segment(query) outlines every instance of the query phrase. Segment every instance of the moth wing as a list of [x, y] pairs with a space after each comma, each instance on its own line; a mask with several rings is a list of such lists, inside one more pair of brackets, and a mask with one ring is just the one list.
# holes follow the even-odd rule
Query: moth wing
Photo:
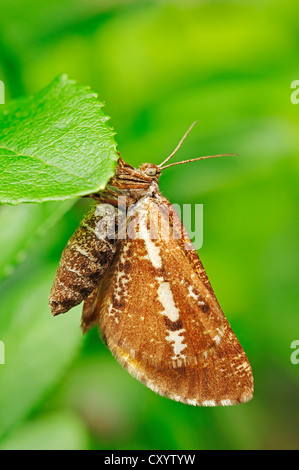
[[[109, 238], [110, 230], [113, 232], [115, 226], [114, 224], [118, 225], [118, 213], [116, 208], [108, 204], [99, 204], [91, 209], [81, 222], [79, 226], [70, 239], [62, 253], [60, 261], [52, 287], [49, 299], [49, 302], [53, 316], [69, 311], [73, 307], [79, 304], [89, 296], [98, 286], [105, 271], [112, 261], [116, 249], [114, 240]], [[108, 221], [111, 221], [111, 228]]]
[[197, 254], [179, 218], [168, 201], [161, 197], [157, 199], [146, 197], [139, 202], [134, 219], [134, 228], [130, 237], [121, 243], [112, 264], [105, 274], [97, 295], [98, 300], [95, 304], [93, 316], [98, 318], [99, 328], [110, 350], [121, 364], [135, 377], [157, 393], [182, 402], [198, 405], [229, 405], [250, 400], [253, 393], [253, 379], [250, 365], [246, 356], [224, 315], [220, 307]]

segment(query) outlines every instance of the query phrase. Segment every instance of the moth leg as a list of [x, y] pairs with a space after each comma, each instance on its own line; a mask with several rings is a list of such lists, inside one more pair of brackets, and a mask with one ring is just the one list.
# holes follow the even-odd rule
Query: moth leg
[[81, 321], [81, 328], [84, 334], [88, 332], [88, 330], [99, 324], [99, 310], [98, 306], [100, 302], [100, 294], [99, 296], [100, 289], [100, 284], [92, 292], [84, 301], [82, 314]]

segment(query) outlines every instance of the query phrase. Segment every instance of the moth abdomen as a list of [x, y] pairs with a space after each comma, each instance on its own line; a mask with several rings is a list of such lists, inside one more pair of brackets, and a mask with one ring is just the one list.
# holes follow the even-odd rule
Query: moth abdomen
[[114, 238], [112, 229], [107, 231], [107, 227], [114, 225], [115, 236], [118, 221], [116, 215], [117, 209], [109, 205], [109, 210], [102, 207], [99, 211], [96, 206], [88, 213], [68, 242], [66, 247], [63, 251], [51, 291], [49, 301], [53, 316], [66, 312], [86, 299], [91, 292], [97, 287], [107, 268], [111, 263], [116, 250], [116, 235]]

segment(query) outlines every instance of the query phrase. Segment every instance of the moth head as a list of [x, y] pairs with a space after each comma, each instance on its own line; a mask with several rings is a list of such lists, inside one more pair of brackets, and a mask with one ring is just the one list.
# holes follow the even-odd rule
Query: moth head
[[[184, 135], [175, 149], [163, 162], [158, 165], [151, 163], [144, 163], [137, 169], [133, 167], [125, 162], [119, 157], [118, 161], [118, 165], [115, 171], [115, 175], [118, 180], [128, 180], [127, 184], [135, 186], [141, 182], [151, 185], [152, 181], [157, 184], [162, 170], [173, 166], [187, 163], [192, 162], [199, 160], [232, 155], [237, 155], [235, 154], [224, 154], [204, 156], [181, 161], [169, 164], [168, 161], [174, 156], [189, 133], [196, 123], [195, 121], [187, 131]], [[110, 184], [116, 184], [112, 177]]]
[[158, 180], [161, 172], [161, 170], [157, 165], [150, 163], [143, 163], [139, 169], [142, 174], [155, 180]]

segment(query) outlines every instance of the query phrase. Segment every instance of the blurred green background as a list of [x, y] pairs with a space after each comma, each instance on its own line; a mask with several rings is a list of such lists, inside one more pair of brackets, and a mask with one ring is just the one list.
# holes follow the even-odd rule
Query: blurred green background
[[79, 328], [81, 306], [57, 318], [52, 318], [47, 304], [49, 293], [62, 250], [90, 204], [88, 200], [0, 207], [0, 338], [5, 344], [5, 365], [0, 365], [0, 449], [294, 449], [299, 447], [299, 366], [291, 363], [291, 341], [299, 339], [297, 268], [298, 223], [295, 202], [298, 198], [298, 139], [299, 107], [290, 102], [291, 82], [299, 78], [298, 57], [299, 37], [296, 0], [212, 1], [56, 0], [40, 2], [33, 0], [0, 0], [0, 78], [6, 84], [6, 101], [37, 91], [63, 72], [98, 92], [117, 134], [118, 149], [129, 164], [137, 165], [146, 161], [158, 163], [168, 155], [193, 121], [199, 122], [176, 156], [176, 160], [217, 153], [235, 152], [241, 156], [202, 161], [165, 170], [160, 180], [162, 193], [173, 203], [202, 203], [204, 208], [204, 243], [199, 253], [221, 305], [251, 362], [255, 380], [255, 398], [248, 404], [225, 408], [197, 408], [174, 402], [156, 395], [134, 379], [120, 367], [99, 339], [96, 329], [83, 337]]

